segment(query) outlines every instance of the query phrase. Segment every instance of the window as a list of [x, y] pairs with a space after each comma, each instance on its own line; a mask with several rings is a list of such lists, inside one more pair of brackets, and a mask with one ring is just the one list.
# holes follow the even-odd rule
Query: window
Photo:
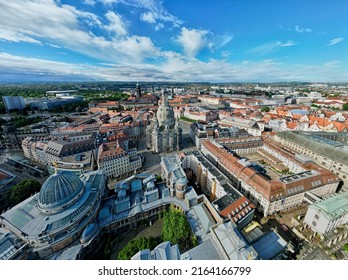
[[319, 215], [316, 214], [314, 217], [317, 221], [319, 219]]
[[312, 224], [314, 227], [318, 224], [314, 221], [313, 220]]

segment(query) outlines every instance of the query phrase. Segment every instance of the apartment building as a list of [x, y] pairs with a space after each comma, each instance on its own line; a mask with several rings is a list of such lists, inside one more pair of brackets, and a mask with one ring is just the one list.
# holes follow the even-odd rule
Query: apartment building
[[208, 140], [202, 143], [201, 152], [224, 173], [229, 175], [233, 180], [233, 184], [263, 212], [265, 216], [289, 209], [303, 203], [306, 192], [311, 192], [318, 196], [323, 197], [335, 193], [340, 182], [338, 176], [328, 170], [319, 167], [313, 163], [302, 164], [306, 171], [273, 179], [265, 172], [261, 171], [244, 158], [240, 157], [216, 142]]
[[141, 157], [137, 155], [137, 149], [126, 149], [123, 144], [118, 141], [113, 141], [115, 142], [104, 143], [99, 146], [98, 151], [98, 156], [97, 160], [98, 168], [104, 170], [105, 173], [108, 179], [118, 178], [122, 176], [130, 175], [142, 167]]
[[273, 137], [274, 140], [284, 146], [293, 150], [297, 153], [302, 154], [309, 157], [322, 167], [329, 170], [338, 176], [344, 183], [343, 188], [348, 191], [348, 146], [336, 141], [326, 138], [318, 136], [316, 133], [306, 133], [286, 131], [279, 133]]

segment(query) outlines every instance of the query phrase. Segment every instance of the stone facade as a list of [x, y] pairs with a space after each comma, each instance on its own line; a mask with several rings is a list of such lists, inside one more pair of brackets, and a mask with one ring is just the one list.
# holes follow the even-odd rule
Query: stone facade
[[162, 100], [161, 104], [158, 109], [157, 113], [146, 130], [147, 143], [147, 147], [153, 151], [157, 153], [164, 152], [171, 152], [176, 151], [181, 149], [182, 143], [182, 129], [180, 126], [179, 120], [174, 118], [174, 113], [173, 109], [169, 104], [167, 99], [162, 94]]

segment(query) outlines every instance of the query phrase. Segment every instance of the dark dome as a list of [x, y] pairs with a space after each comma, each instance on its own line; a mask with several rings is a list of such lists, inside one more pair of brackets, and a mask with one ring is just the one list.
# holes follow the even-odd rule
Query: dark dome
[[66, 208], [76, 201], [83, 190], [83, 184], [77, 175], [72, 172], [64, 171], [52, 175], [45, 181], [40, 191], [39, 195], [39, 199], [38, 203], [40, 208], [45, 212], [52, 213], [60, 212], [62, 210]]

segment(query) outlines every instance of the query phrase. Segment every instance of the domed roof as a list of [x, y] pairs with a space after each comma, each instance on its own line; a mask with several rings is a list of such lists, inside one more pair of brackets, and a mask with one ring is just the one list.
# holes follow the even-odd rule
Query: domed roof
[[47, 213], [55, 213], [60, 211], [66, 208], [76, 201], [83, 190], [83, 184], [77, 175], [72, 172], [67, 171], [63, 171], [52, 175], [45, 181], [40, 191], [38, 203], [41, 210]]
[[167, 100], [163, 94], [162, 96], [162, 102], [158, 109], [157, 114], [157, 118], [159, 123], [159, 127], [164, 128], [167, 124], [169, 128], [173, 128], [175, 124], [174, 110], [173, 109], [169, 104]]
[[96, 224], [92, 223], [88, 225], [87, 225], [83, 232], [82, 233], [80, 240], [80, 241], [82, 244], [87, 242], [92, 236], [95, 232], [96, 232], [97, 228]]

